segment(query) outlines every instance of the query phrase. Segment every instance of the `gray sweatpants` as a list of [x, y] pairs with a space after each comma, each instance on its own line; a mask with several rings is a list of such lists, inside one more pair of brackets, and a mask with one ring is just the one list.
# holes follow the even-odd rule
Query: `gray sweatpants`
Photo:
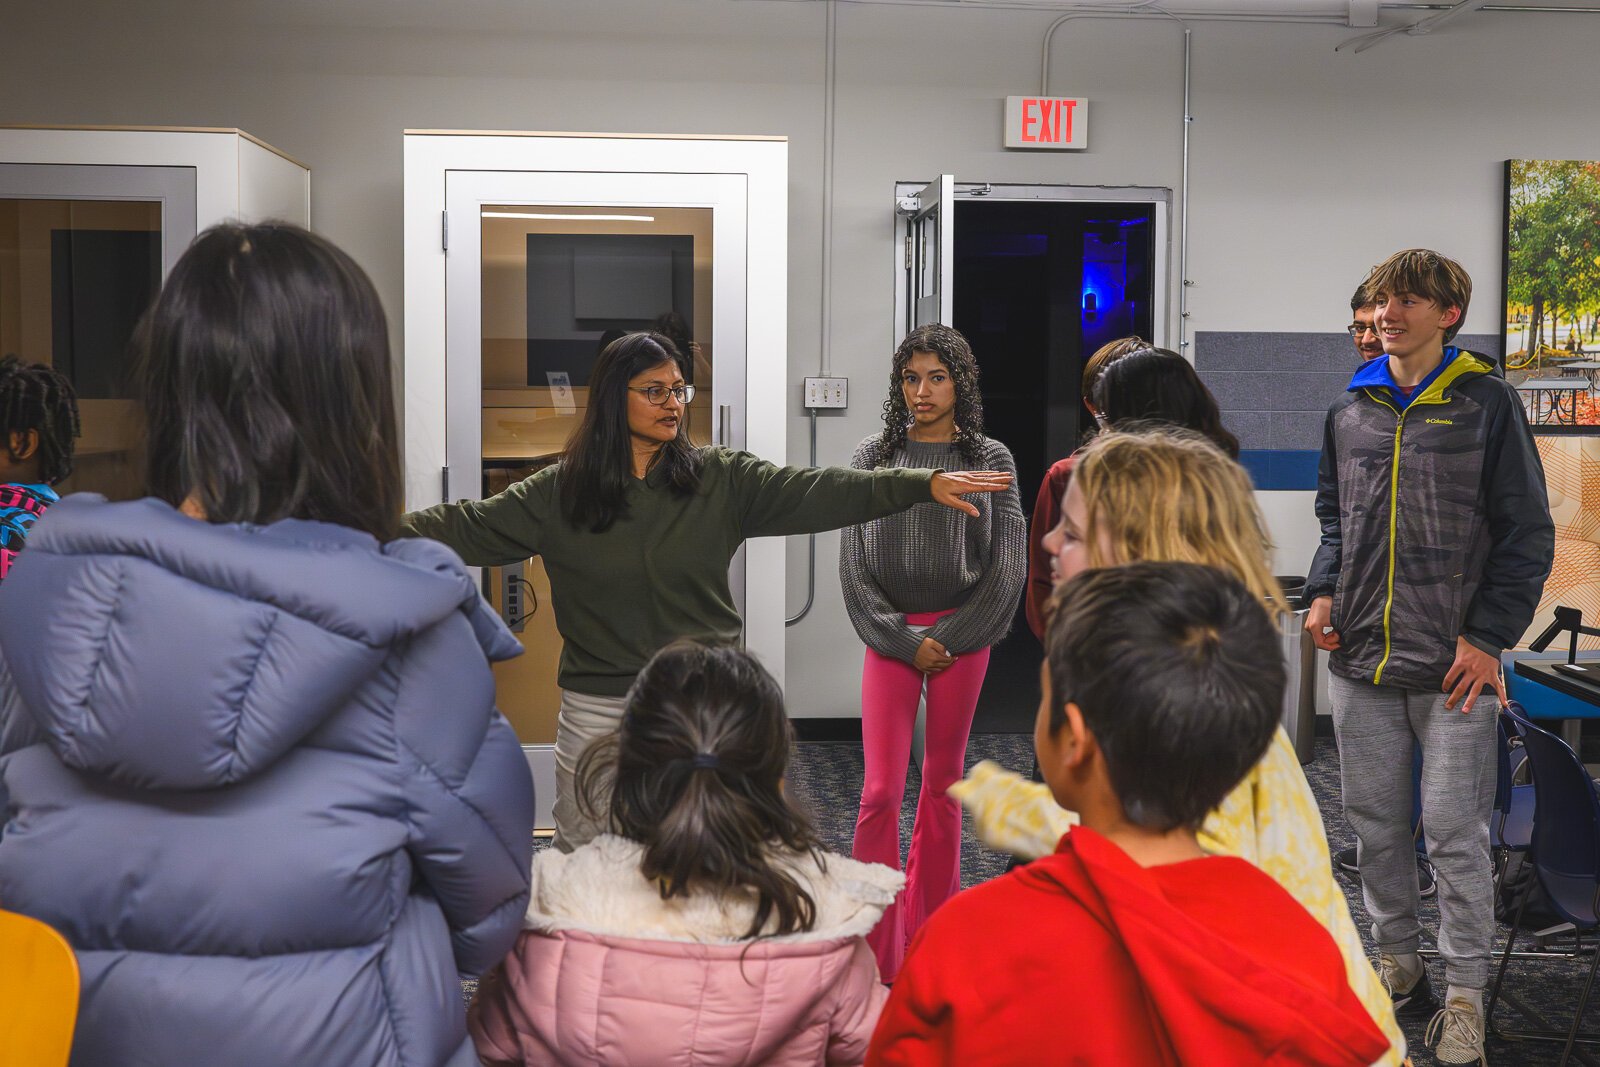
[[556, 773], [556, 795], [553, 807], [555, 833], [552, 844], [558, 851], [569, 852], [588, 842], [604, 830], [609, 800], [609, 781], [597, 778], [595, 794], [590, 800], [599, 813], [591, 818], [577, 803], [575, 775], [578, 761], [586, 748], [594, 742], [618, 732], [626, 698], [586, 694], [563, 690], [558, 715], [555, 751]]
[[1365, 901], [1378, 947], [1389, 953], [1414, 952], [1420, 946], [1419, 893], [1411, 828], [1413, 745], [1422, 746], [1421, 811], [1429, 858], [1436, 867], [1440, 918], [1438, 947], [1450, 985], [1481, 990], [1486, 986], [1494, 929], [1489, 822], [1496, 782], [1496, 700], [1492, 690], [1480, 694], [1469, 715], [1444, 706], [1445, 694], [1414, 691], [1331, 676], [1329, 692], [1340, 756], [1344, 813], [1358, 840], [1358, 859]]

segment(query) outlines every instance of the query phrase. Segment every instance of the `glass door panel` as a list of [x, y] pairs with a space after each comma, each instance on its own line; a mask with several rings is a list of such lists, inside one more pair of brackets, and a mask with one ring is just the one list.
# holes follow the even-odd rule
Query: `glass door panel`
[[690, 410], [689, 434], [697, 444], [712, 441], [712, 211], [708, 208], [612, 207], [593, 209], [545, 205], [485, 205], [482, 210], [482, 446], [484, 464], [539, 464], [558, 455], [586, 409], [589, 374], [604, 344], [626, 332], [663, 330], [689, 348], [690, 377], [698, 392]]
[[63, 492], [92, 491], [120, 500], [140, 493], [132, 457], [138, 428], [126, 365], [127, 346], [134, 327], [158, 291], [163, 274], [163, 204], [157, 201], [19, 198], [0, 197], [0, 354], [52, 365], [72, 382], [78, 396], [82, 433], [77, 443], [75, 473], [58, 488]]
[[[652, 329], [673, 337], [691, 363], [685, 375], [698, 389], [689, 411], [688, 434], [698, 444], [711, 443], [713, 421], [712, 208], [608, 205], [602, 208], [544, 204], [486, 204], [481, 206], [481, 353], [483, 494], [492, 495], [557, 460], [587, 409], [590, 373], [601, 350], [617, 336]], [[537, 557], [518, 567], [490, 569], [490, 599], [529, 649], [522, 657], [495, 666], [499, 691], [519, 694], [503, 708], [524, 741], [552, 742], [559, 695], [555, 677], [561, 646], [551, 610], [548, 579]]]
[[63, 492], [92, 491], [123, 500], [142, 493], [132, 456], [138, 427], [126, 360], [128, 339], [168, 272], [196, 234], [196, 172], [193, 167], [168, 166], [0, 162], [0, 354], [53, 365], [74, 384], [82, 417], [74, 474], [59, 487]]
[[[685, 431], [695, 443], [742, 447], [745, 379], [745, 182], [743, 176], [689, 173], [453, 171], [446, 177], [446, 496], [452, 500], [493, 495], [557, 460], [587, 407], [590, 372], [603, 345], [623, 333], [653, 329], [672, 335], [676, 324], [691, 364], [687, 376], [697, 388]], [[537, 557], [509, 567], [484, 568], [484, 592], [524, 644], [524, 656], [495, 665], [498, 704], [527, 748], [538, 781], [554, 740], [559, 694], [556, 677], [561, 647], [543, 563]], [[737, 602], [743, 599], [743, 554], [729, 575]]]

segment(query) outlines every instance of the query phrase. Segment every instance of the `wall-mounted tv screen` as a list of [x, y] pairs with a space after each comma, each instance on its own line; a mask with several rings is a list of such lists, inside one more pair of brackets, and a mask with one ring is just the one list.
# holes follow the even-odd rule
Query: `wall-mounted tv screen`
[[676, 311], [693, 331], [693, 236], [671, 234], [527, 234], [527, 380], [529, 385], [545, 385], [549, 372], [567, 372], [573, 386], [585, 386], [599, 349], [598, 341], [608, 330], [645, 331], [663, 312]]

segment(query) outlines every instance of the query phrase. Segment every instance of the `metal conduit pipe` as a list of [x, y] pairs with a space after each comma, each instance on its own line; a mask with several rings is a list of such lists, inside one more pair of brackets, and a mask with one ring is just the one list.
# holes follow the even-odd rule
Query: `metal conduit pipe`
[[1191, 30], [1186, 27], [1184, 32], [1182, 154], [1180, 205], [1178, 335], [1178, 353], [1188, 357], [1187, 321], [1189, 316], [1187, 308], [1187, 291], [1191, 284], [1187, 271], [1188, 233], [1188, 206], [1190, 158], [1190, 130], [1193, 120], [1190, 104], [1191, 96]]
[[[819, 376], [828, 376], [831, 365], [831, 306], [835, 127], [837, 12], [835, 0], [827, 0], [825, 56], [825, 86], [823, 148], [823, 181], [821, 243], [820, 345]], [[793, 626], [807, 616], [814, 603], [816, 576], [816, 534], [810, 533], [808, 537], [807, 593], [805, 603], [796, 614], [785, 619], [785, 626]], [[810, 408], [810, 466], [817, 466], [817, 411]]]
[[[1112, 17], [1149, 16], [1157, 13], [1126, 5], [1097, 5], [1061, 3], [1030, 3], [1023, 0], [870, 0], [821, 0], [819, 2], [873, 5], [929, 7], [948, 11], [960, 8], [1039, 11], [1070, 11], [1088, 14], [1101, 13]], [[1345, 15], [1325, 14], [1269, 14], [1233, 10], [1209, 12], [1182, 12], [1184, 21], [1256, 22], [1327, 24], [1349, 25]], [[1528, 5], [1499, 3], [1485, 5], [1478, 9], [1484, 12], [1554, 14], [1600, 14], [1600, 6]], [[1409, 11], [1432, 11], [1447, 10], [1457, 5], [1447, 3], [1380, 3], [1380, 10]], [[815, 3], [819, 0], [735, 0], [741, 2]]]
[[[804, 605], [796, 615], [785, 619], [785, 626], [791, 626], [797, 623], [807, 615], [813, 606], [815, 590], [816, 560], [816, 534], [812, 533], [808, 535], [808, 568], [807, 597]], [[817, 411], [813, 407], [810, 411], [810, 465], [814, 468], [817, 464]]]
[[[1147, 12], [1124, 3], [1102, 5], [1058, 3], [1030, 3], [1023, 0], [736, 0], [736, 2], [799, 3], [827, 2], [872, 5], [928, 7], [947, 11], [965, 9], [1048, 12], [1066, 11], [1125, 17], [1157, 13], [1157, 8]], [[1206, 21], [1252, 21], [1347, 25], [1345, 14], [1264, 14], [1259, 11], [1229, 11], [1185, 12], [1182, 18]]]

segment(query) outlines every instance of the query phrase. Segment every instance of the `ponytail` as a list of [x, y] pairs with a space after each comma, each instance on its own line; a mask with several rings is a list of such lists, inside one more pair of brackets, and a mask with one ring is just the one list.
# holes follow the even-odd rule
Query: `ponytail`
[[[577, 767], [578, 803], [592, 815], [607, 814], [611, 830], [642, 845], [641, 875], [657, 883], [663, 900], [703, 891], [717, 895], [743, 892], [753, 897], [754, 915], [745, 939], [809, 931], [816, 921], [816, 903], [787, 867], [783, 857], [810, 853], [821, 864], [821, 844], [807, 818], [789, 803], [781, 786], [794, 740], [775, 681], [750, 655], [737, 649], [680, 641], [662, 650], [642, 671], [630, 692], [619, 734], [587, 749]], [[613, 784], [608, 813], [596, 810], [608, 784]]]

